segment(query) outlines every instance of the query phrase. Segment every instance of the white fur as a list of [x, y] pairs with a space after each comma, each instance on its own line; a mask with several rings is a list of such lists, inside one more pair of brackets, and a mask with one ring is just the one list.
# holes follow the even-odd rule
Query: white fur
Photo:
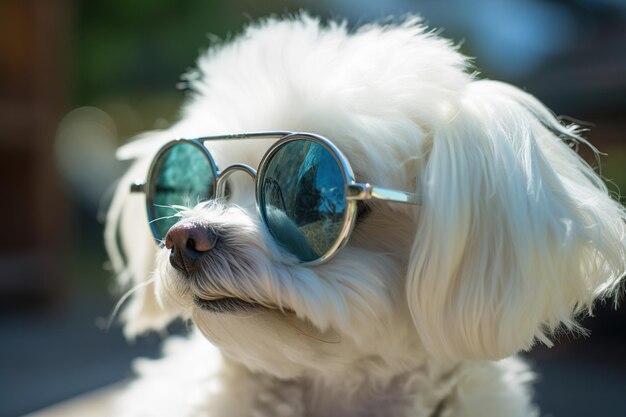
[[[186, 340], [168, 341], [163, 360], [137, 364], [138, 378], [120, 401], [119, 416], [534, 416], [527, 384], [532, 378], [524, 363], [510, 356], [538, 342], [548, 343], [558, 329], [577, 330], [576, 315], [590, 310], [594, 300], [613, 294], [626, 268], [624, 209], [610, 197], [600, 178], [564, 141], [586, 143], [572, 126], [564, 126], [532, 96], [503, 83], [475, 79], [465, 58], [450, 43], [427, 31], [415, 18], [398, 25], [369, 25], [350, 32], [343, 23], [324, 24], [304, 14], [287, 20], [269, 19], [251, 26], [231, 42], [211, 48], [198, 62], [198, 70], [189, 76], [194, 93], [184, 107], [181, 120], [167, 131], [154, 132], [120, 150], [120, 156], [137, 160], [120, 184], [107, 224], [107, 245], [122, 284], [140, 284], [123, 316], [128, 337], [150, 329], [159, 329], [177, 316], [192, 320], [198, 331]], [[309, 131], [327, 136], [347, 155], [359, 181], [420, 194], [420, 207], [370, 201], [371, 213], [358, 223], [348, 244], [329, 262], [317, 267], [302, 267], [272, 241], [255, 212], [253, 183], [248, 176], [233, 176], [231, 201], [202, 204], [181, 214], [213, 227], [221, 239], [195, 279], [184, 278], [169, 264], [167, 250], [157, 250], [147, 227], [144, 196], [128, 193], [130, 181], [145, 178], [148, 165], [157, 149], [170, 138], [265, 130]], [[221, 169], [235, 162], [257, 165], [269, 142], [242, 140], [209, 144]], [[236, 297], [262, 304], [268, 308], [238, 313], [211, 313], [193, 306], [193, 295], [203, 298]]]

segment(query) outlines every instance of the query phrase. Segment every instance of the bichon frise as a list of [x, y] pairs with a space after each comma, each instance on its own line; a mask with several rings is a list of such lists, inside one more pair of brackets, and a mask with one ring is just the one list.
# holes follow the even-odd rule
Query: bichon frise
[[613, 295], [626, 268], [625, 211], [609, 194], [600, 177], [575, 153], [576, 144], [585, 143], [574, 126], [564, 126], [534, 97], [509, 85], [478, 78], [457, 48], [413, 19], [390, 25], [373, 24], [349, 31], [344, 22], [323, 24], [306, 14], [282, 20], [271, 18], [247, 28], [242, 35], [205, 53], [188, 80], [193, 93], [182, 110], [180, 121], [165, 131], [153, 132], [119, 150], [119, 158], [136, 160], [119, 186], [109, 214], [106, 234], [110, 255], [122, 283], [137, 287], [123, 315], [127, 336], [162, 328], [178, 316], [193, 322], [193, 335], [168, 341], [163, 359], [137, 363], [138, 377], [119, 400], [118, 416], [320, 416], [507, 417], [536, 415], [528, 385], [533, 376], [524, 363], [512, 355], [537, 343], [549, 344], [556, 330], [579, 331], [575, 317], [590, 310], [595, 299]]

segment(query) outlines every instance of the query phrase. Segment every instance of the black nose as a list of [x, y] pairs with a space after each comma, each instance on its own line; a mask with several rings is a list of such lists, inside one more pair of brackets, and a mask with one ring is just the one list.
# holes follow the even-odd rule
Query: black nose
[[173, 267], [182, 272], [189, 275], [199, 271], [201, 267], [201, 261], [215, 246], [217, 242], [217, 236], [212, 229], [205, 225], [195, 222], [182, 220], [171, 227], [166, 236], [165, 241], [166, 248], [170, 250], [170, 262]]

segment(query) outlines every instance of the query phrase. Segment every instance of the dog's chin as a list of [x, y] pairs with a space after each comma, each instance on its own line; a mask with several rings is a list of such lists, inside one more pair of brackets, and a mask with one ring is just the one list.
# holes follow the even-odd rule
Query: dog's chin
[[299, 377], [308, 370], [326, 367], [325, 372], [333, 371], [331, 364], [336, 364], [341, 358], [345, 358], [354, 353], [354, 347], [347, 348], [344, 339], [333, 329], [322, 331], [307, 320], [297, 317], [296, 313], [290, 310], [283, 310], [246, 302], [238, 299], [224, 299], [202, 302], [192, 310], [192, 319], [197, 329], [213, 344], [221, 349], [223, 354], [253, 371], [259, 371], [282, 378], [289, 379]]

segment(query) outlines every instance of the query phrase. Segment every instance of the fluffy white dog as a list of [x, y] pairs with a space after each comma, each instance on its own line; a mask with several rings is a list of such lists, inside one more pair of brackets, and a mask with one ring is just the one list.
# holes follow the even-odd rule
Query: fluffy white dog
[[[595, 299], [613, 295], [626, 268], [625, 211], [609, 195], [600, 177], [576, 154], [574, 144], [585, 143], [574, 126], [563, 126], [536, 98], [505, 83], [478, 79], [464, 55], [413, 18], [396, 25], [369, 25], [350, 31], [343, 22], [323, 24], [305, 14], [284, 20], [270, 19], [248, 27], [242, 35], [203, 54], [189, 80], [193, 93], [182, 110], [180, 121], [165, 131], [153, 132], [119, 150], [119, 157], [136, 161], [120, 185], [110, 211], [106, 233], [109, 252], [122, 284], [137, 286], [123, 315], [128, 336], [163, 327], [178, 316], [193, 322], [193, 335], [168, 341], [162, 360], [137, 362], [138, 377], [119, 401], [118, 416], [428, 416], [536, 416], [530, 396], [531, 371], [514, 355], [538, 342], [548, 344], [556, 331], [580, 331], [575, 317], [589, 312]], [[391, 202], [362, 187], [359, 200], [340, 200], [353, 210], [356, 224], [345, 245], [315, 266], [299, 262], [291, 244], [277, 244], [277, 231], [269, 232], [256, 208], [254, 176], [264, 153], [275, 141], [238, 137], [204, 143], [222, 172], [228, 196], [175, 212], [179, 221], [165, 237], [165, 246], [155, 243], [146, 214], [146, 195], [130, 191], [144, 190], [149, 168], [158, 150], [172, 139], [273, 130], [315, 133], [329, 139], [353, 168], [355, 181], [394, 191], [418, 204]]]

